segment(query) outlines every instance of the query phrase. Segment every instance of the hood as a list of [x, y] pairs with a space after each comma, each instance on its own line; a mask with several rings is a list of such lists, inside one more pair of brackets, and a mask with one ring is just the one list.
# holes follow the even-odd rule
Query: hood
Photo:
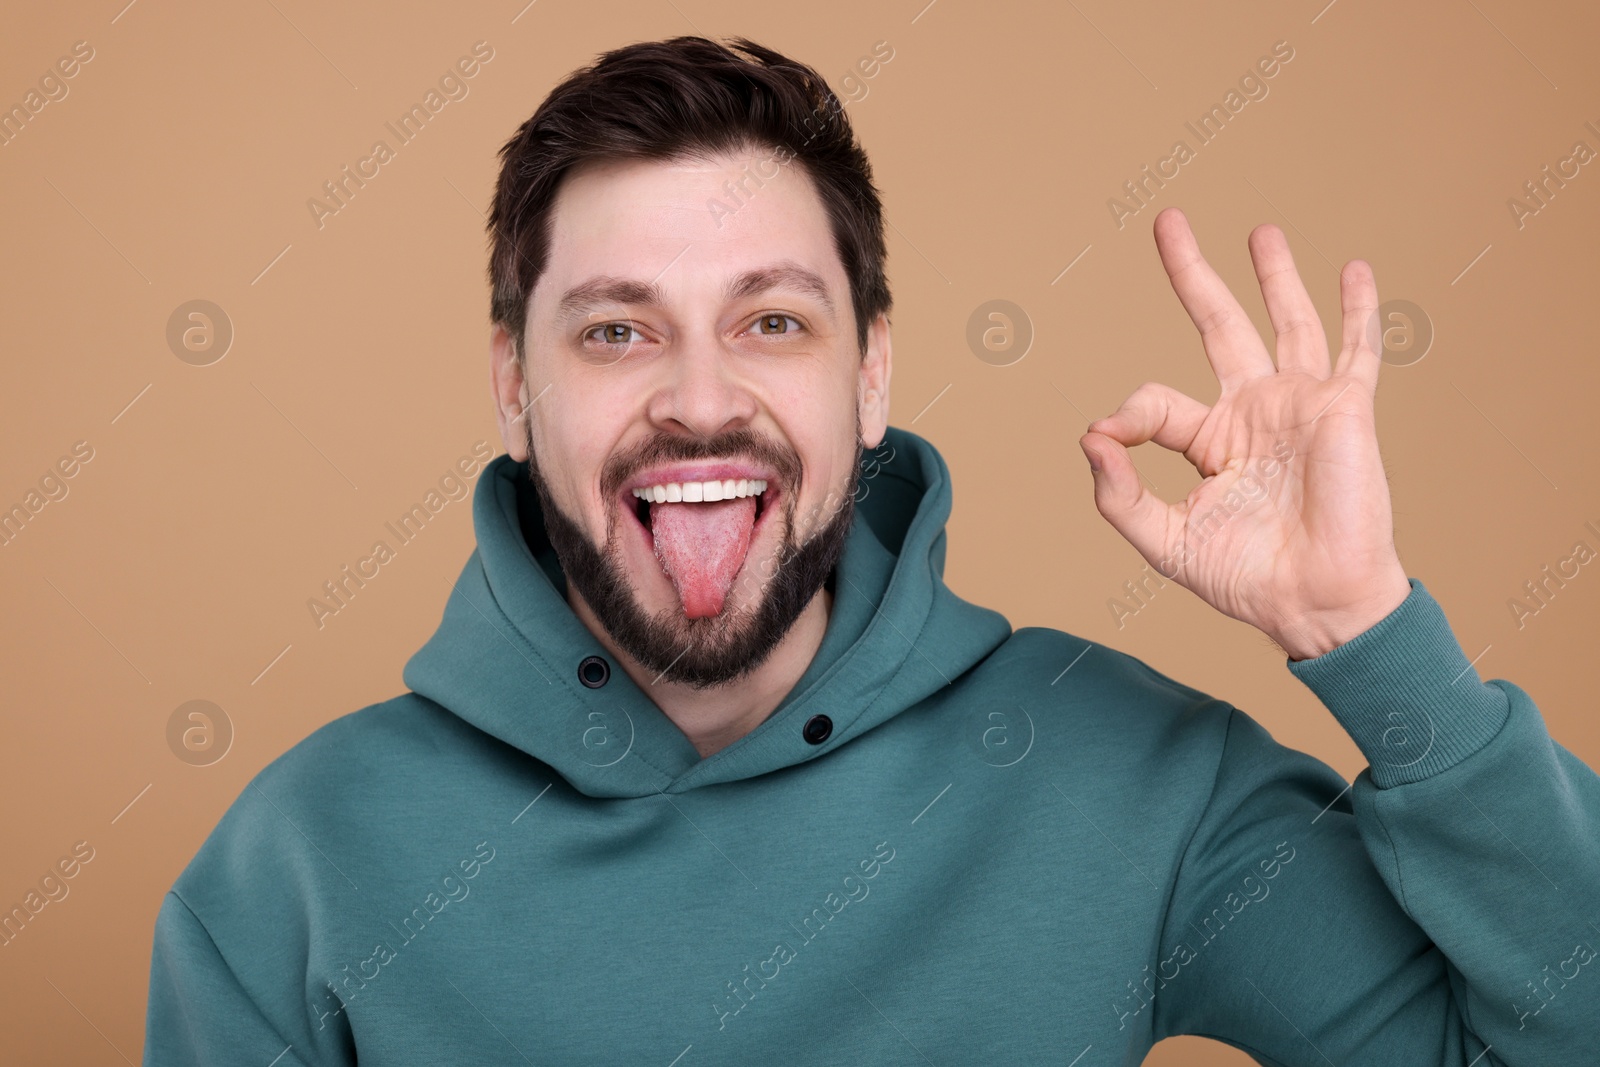
[[[565, 601], [565, 579], [545, 534], [540, 506], [525, 464], [500, 454], [479, 475], [472, 506], [477, 546], [454, 585], [437, 632], [407, 661], [402, 678], [409, 689], [484, 732], [543, 762], [580, 792], [593, 797], [633, 797], [682, 791], [771, 773], [827, 754], [951, 684], [1011, 636], [1005, 617], [957, 598], [943, 583], [947, 521], [953, 504], [948, 468], [931, 443], [909, 432], [890, 427], [882, 445], [864, 459], [859, 504], [834, 576], [834, 599], [823, 642], [808, 669], [774, 712], [745, 737], [703, 759], [684, 734], [617, 665]], [[608, 681], [594, 689], [580, 681], [579, 664], [598, 656], [610, 666]], [[811, 744], [802, 734], [804, 723], [817, 714], [829, 716], [833, 730], [823, 744]]]

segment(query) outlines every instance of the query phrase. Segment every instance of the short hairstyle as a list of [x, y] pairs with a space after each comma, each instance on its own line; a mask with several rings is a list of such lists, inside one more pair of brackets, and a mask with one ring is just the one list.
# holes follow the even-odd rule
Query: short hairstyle
[[870, 323], [893, 304], [884, 269], [886, 255], [881, 204], [869, 163], [835, 94], [815, 70], [744, 38], [733, 38], [732, 48], [698, 35], [627, 45], [601, 54], [593, 65], [575, 71], [559, 84], [499, 152], [502, 162], [489, 219], [491, 320], [508, 331], [520, 361], [524, 355], [527, 308], [535, 285], [549, 258], [551, 210], [562, 178], [578, 163], [630, 159], [670, 161], [751, 148], [784, 153], [783, 163], [798, 162], [813, 181], [830, 219], [835, 247], [849, 281], [859, 348], [865, 354]]

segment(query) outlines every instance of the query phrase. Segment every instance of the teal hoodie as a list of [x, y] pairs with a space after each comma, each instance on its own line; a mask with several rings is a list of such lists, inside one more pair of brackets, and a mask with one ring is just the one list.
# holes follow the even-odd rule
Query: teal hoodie
[[615, 1064], [1134, 1065], [1168, 1035], [1205, 1034], [1279, 1065], [1595, 1065], [1600, 1051], [1600, 777], [1549, 737], [1532, 698], [1512, 682], [1479, 678], [1423, 584], [1377, 625], [1322, 657], [1287, 664], [1350, 732], [1372, 765], [1349, 784], [1314, 757], [1279, 745], [1246, 713], [1104, 645], [1049, 628], [1021, 628], [954, 595], [942, 581], [951, 490], [946, 464], [924, 439], [893, 429], [864, 474], [863, 498], [834, 579], [833, 609], [819, 653], [781, 705], [750, 734], [705, 759], [621, 669], [579, 665], [606, 652], [570, 611], [525, 467], [501, 455], [479, 476], [473, 508], [477, 543], [434, 635], [405, 665], [407, 693], [330, 722], [268, 766], [243, 791], [162, 902], [154, 935], [145, 1064]]

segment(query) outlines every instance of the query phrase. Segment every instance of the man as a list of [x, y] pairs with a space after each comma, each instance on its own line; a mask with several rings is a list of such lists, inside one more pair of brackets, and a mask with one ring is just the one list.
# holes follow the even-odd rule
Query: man
[[[473, 507], [477, 542], [434, 636], [405, 666], [408, 693], [331, 722], [265, 769], [234, 804], [162, 904], [154, 945], [146, 1064], [632, 1063], [1135, 1064], [1164, 1036], [1204, 1033], [1272, 1064], [1592, 1064], [1600, 1054], [1600, 778], [1549, 737], [1531, 697], [1510, 681], [1480, 681], [1428, 591], [1399, 565], [1372, 418], [1379, 352], [1373, 272], [1358, 260], [1343, 270], [1344, 346], [1333, 360], [1279, 230], [1255, 230], [1250, 247], [1278, 340], [1275, 363], [1173, 209], [1156, 218], [1157, 249], [1223, 386], [1214, 406], [1147, 384], [1083, 436], [1100, 512], [1162, 573], [1271, 636], [1371, 762], [1351, 786], [1315, 758], [1280, 746], [1245, 713], [1104, 646], [1048, 628], [1018, 630], [942, 584], [951, 482], [932, 445], [887, 425], [891, 361], [881, 210], [866, 159], [820, 76], [758, 45], [680, 38], [617, 49], [560, 85], [506, 145], [491, 218], [492, 394], [506, 451], [481, 474]], [[1184, 453], [1206, 480], [1175, 508], [1143, 491], [1125, 449], [1146, 440]]]

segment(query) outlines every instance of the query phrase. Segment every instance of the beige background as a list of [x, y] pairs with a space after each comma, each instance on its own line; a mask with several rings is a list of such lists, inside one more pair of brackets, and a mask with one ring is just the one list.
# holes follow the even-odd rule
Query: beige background
[[[1596, 701], [1600, 567], [1588, 566], [1520, 629], [1506, 602], [1600, 523], [1594, 327], [1600, 164], [1591, 163], [1519, 230], [1506, 202], [1581, 139], [1600, 150], [1600, 78], [1592, 54], [1600, 17], [1592, 5], [1459, 2], [1005, 3], [746, 4], [674, 0], [348, 6], [280, 0], [223, 5], [107, 0], [90, 5], [12, 5], [0, 43], [0, 103], [11, 106], [81, 39], [95, 55], [0, 153], [1, 507], [19, 502], [77, 441], [94, 454], [0, 554], [3, 744], [0, 901], [9, 907], [80, 840], [95, 857], [0, 957], [0, 1027], [13, 1060], [111, 1065], [140, 1055], [152, 924], [162, 893], [255, 772], [321, 723], [401, 691], [402, 662], [431, 632], [472, 540], [469, 504], [453, 503], [319, 632], [305, 602], [481, 439], [498, 448], [487, 393], [483, 218], [499, 147], [556, 81], [606, 47], [680, 33], [745, 34], [818, 67], [842, 93], [851, 66], [883, 40], [895, 51], [849, 106], [887, 200], [896, 332], [895, 418], [940, 446], [956, 479], [948, 580], [1021, 625], [1052, 625], [1110, 644], [1246, 709], [1280, 738], [1355, 776], [1360, 753], [1261, 636], [1170, 585], [1119, 629], [1107, 605], [1143, 561], [1095, 512], [1078, 433], [1148, 378], [1213, 401], [1216, 382], [1156, 257], [1149, 224], [1161, 205], [1184, 207], [1208, 256], [1266, 331], [1244, 239], [1263, 220], [1283, 225], [1325, 324], [1338, 330], [1337, 265], [1358, 256], [1373, 263], [1382, 297], [1419, 304], [1438, 335], [1420, 363], [1385, 366], [1377, 403], [1403, 562], [1439, 598], [1480, 674], [1511, 679], [1533, 693], [1559, 742], [1600, 765]], [[318, 228], [305, 204], [480, 39], [495, 57], [345, 208]], [[1105, 202], [1180, 137], [1281, 39], [1295, 57], [1123, 230]], [[964, 341], [969, 314], [996, 297], [1023, 307], [1037, 335], [1024, 358], [1006, 367], [979, 361]], [[203, 368], [178, 360], [165, 339], [169, 315], [193, 298], [216, 302], [236, 330], [226, 358]], [[235, 734], [224, 758], [205, 767], [182, 762], [167, 743], [173, 710], [196, 698], [220, 705]], [[1180, 458], [1146, 445], [1135, 458], [1169, 501], [1198, 480]], [[1196, 1039], [1164, 1043], [1150, 1063], [1242, 1064], [1242, 1053]]]

